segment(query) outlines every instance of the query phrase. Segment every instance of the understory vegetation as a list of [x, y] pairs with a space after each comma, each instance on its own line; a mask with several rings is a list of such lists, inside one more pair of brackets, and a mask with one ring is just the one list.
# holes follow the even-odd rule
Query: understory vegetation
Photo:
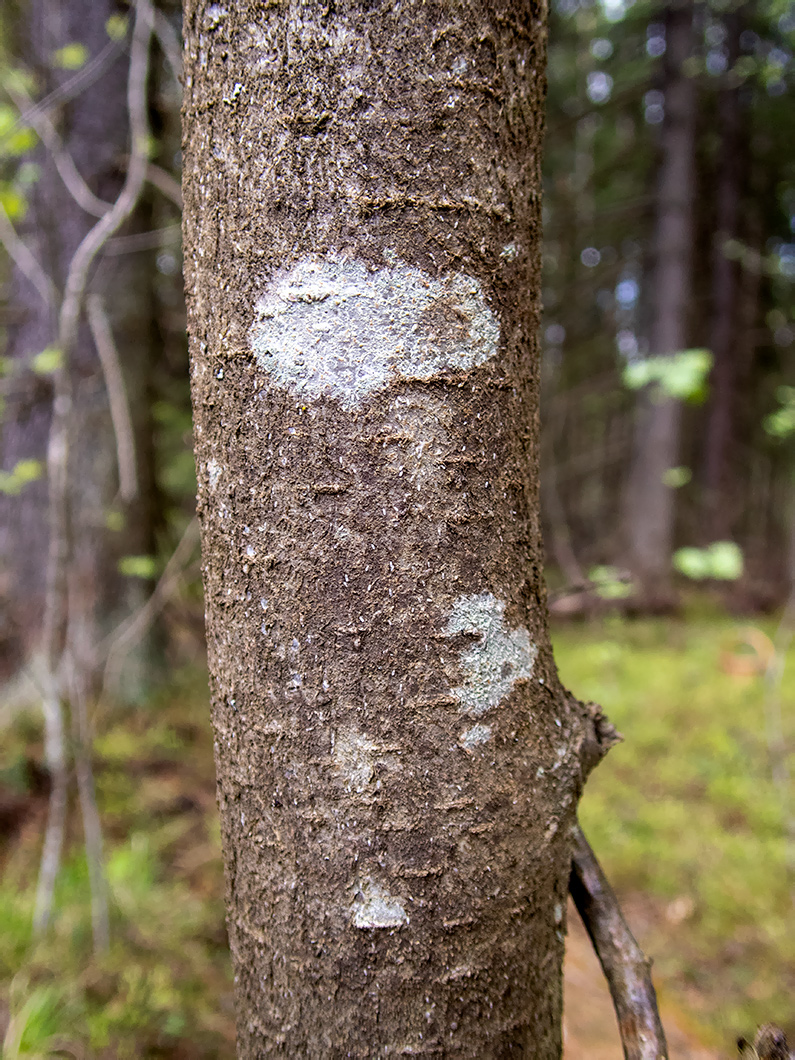
[[[788, 1025], [795, 986], [795, 938], [792, 931], [793, 805], [786, 802], [787, 763], [779, 754], [778, 738], [792, 746], [795, 728], [790, 711], [778, 735], [777, 703], [795, 696], [794, 651], [779, 686], [759, 672], [778, 624], [774, 617], [752, 626], [711, 610], [701, 600], [679, 619], [625, 619], [613, 616], [557, 627], [552, 634], [562, 679], [579, 697], [600, 701], [626, 738], [591, 777], [581, 807], [581, 821], [646, 951], [654, 954], [656, 983], [663, 1001], [685, 1013], [696, 1038], [730, 1056], [735, 1036], [770, 1018]], [[68, 858], [58, 884], [56, 913], [52, 933], [33, 946], [31, 924], [46, 797], [38, 716], [4, 717], [0, 771], [2, 878], [0, 897], [0, 1004], [7, 1024], [3, 1060], [60, 1055], [84, 1058], [228, 1057], [235, 1049], [231, 973], [224, 922], [222, 870], [205, 673], [198, 667], [185, 669], [143, 707], [110, 710], [95, 718], [98, 797], [105, 827], [107, 871], [112, 901], [112, 944], [106, 956], [93, 956], [85, 863], [77, 809], [72, 813]]]

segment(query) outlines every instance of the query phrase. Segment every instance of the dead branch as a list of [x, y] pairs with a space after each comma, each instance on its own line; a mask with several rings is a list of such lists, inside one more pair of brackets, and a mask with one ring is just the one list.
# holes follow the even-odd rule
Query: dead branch
[[640, 949], [627, 924], [614, 893], [579, 825], [575, 825], [572, 831], [573, 839], [572, 865], [569, 890], [598, 957], [609, 986], [618, 1022], [625, 1060], [667, 1060], [668, 1052], [650, 972], [651, 964]]
[[95, 293], [87, 299], [87, 313], [89, 325], [103, 372], [109, 403], [116, 444], [119, 490], [122, 500], [128, 504], [138, 495], [138, 488], [134, 434], [121, 365], [109, 321], [100, 296]]
[[48, 310], [53, 310], [57, 301], [57, 296], [53, 283], [32, 252], [18, 235], [1, 201], [0, 203], [0, 240], [10, 257], [24, 275], [28, 278], [39, 294]]

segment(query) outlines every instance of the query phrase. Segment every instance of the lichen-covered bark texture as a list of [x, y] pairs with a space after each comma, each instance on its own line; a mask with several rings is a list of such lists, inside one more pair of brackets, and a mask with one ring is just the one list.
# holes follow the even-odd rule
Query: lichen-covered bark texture
[[188, 3], [185, 12], [185, 249], [212, 693], [241, 1057], [559, 1057], [561, 963], [572, 824], [586, 720], [558, 685], [547, 637], [537, 509], [539, 192], [546, 12], [535, 0], [446, 0]]

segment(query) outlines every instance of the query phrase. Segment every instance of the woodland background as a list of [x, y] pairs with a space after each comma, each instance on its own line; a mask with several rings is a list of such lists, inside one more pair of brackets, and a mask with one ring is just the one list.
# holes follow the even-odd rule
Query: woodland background
[[[683, 2], [556, 0], [551, 7], [544, 210], [542, 509], [556, 655], [564, 680], [580, 697], [600, 701], [627, 738], [589, 782], [580, 819], [652, 955], [665, 1016], [678, 1028], [673, 1056], [732, 1055], [732, 1039], [766, 1018], [793, 1026], [795, 983], [792, 631], [795, 627], [795, 113], [793, 102], [795, 8], [786, 0]], [[207, 1057], [230, 1055], [233, 1025], [203, 653], [202, 610], [180, 250], [180, 8], [167, 0], [122, 5], [110, 0], [7, 0], [0, 12], [0, 638], [0, 1026], [4, 1056]], [[619, 1056], [617, 1035], [581, 1024], [589, 1001], [570, 965], [568, 1055]]]

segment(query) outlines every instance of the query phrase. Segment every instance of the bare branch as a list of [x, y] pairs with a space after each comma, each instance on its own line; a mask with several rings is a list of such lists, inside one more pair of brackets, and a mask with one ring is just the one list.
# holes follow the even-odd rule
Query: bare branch
[[120, 494], [123, 501], [129, 503], [138, 495], [138, 488], [134, 434], [119, 356], [114, 341], [110, 323], [99, 295], [90, 295], [87, 302], [88, 320], [101, 365], [108, 394], [111, 416], [115, 435]]
[[[103, 842], [100, 814], [97, 805], [92, 760], [92, 741], [88, 713], [88, 696], [86, 675], [91, 671], [90, 646], [88, 632], [78, 598], [70, 603], [70, 619], [64, 663], [65, 674], [69, 695], [75, 768], [82, 817], [91, 902], [92, 930], [95, 953], [106, 952], [110, 942], [110, 933], [107, 888], [104, 867]], [[74, 585], [69, 589], [79, 598], [78, 586]]]
[[1, 201], [0, 202], [0, 239], [10, 257], [21, 271], [31, 282], [49, 310], [53, 309], [57, 301], [57, 293], [51, 280], [32, 252], [18, 235]]
[[154, 30], [159, 44], [166, 58], [176, 82], [181, 86], [182, 70], [182, 49], [178, 34], [166, 16], [161, 11], [156, 11], [155, 16]]
[[187, 563], [199, 539], [198, 519], [194, 516], [169, 560], [154, 590], [144, 606], [127, 620], [115, 634], [107, 649], [107, 659], [104, 671], [101, 698], [116, 684], [124, 658], [132, 648], [145, 634], [168, 598], [182, 570]]
[[44, 675], [45, 691], [43, 698], [43, 710], [45, 722], [45, 759], [51, 783], [49, 799], [48, 814], [36, 893], [33, 922], [34, 933], [39, 934], [45, 930], [51, 917], [55, 884], [59, 869], [65, 831], [68, 787], [68, 778], [63, 710], [55, 676], [51, 672]]
[[164, 169], [150, 162], [147, 168], [147, 178], [148, 182], [158, 189], [162, 194], [168, 198], [181, 210], [183, 205], [183, 201], [181, 187], [178, 181]]
[[84, 238], [70, 263], [59, 321], [59, 344], [66, 357], [76, 340], [78, 320], [91, 264], [104, 244], [130, 215], [138, 202], [146, 176], [149, 127], [148, 123], [146, 90], [149, 62], [149, 49], [154, 17], [151, 0], [136, 0], [136, 19], [132, 42], [127, 96], [131, 133], [131, 146], [130, 161], [124, 185], [116, 201]]
[[136, 0], [136, 18], [132, 41], [127, 93], [131, 132], [131, 161], [120, 196], [82, 240], [71, 262], [58, 321], [58, 342], [64, 361], [54, 377], [55, 392], [48, 443], [47, 462], [49, 485], [49, 538], [43, 623], [43, 639], [46, 692], [43, 705], [47, 746], [47, 761], [52, 779], [49, 816], [41, 865], [34, 918], [34, 930], [41, 931], [49, 921], [63, 838], [67, 792], [66, 751], [58, 660], [62, 650], [68, 608], [66, 579], [70, 552], [69, 525], [69, 448], [72, 413], [72, 398], [69, 358], [77, 338], [78, 322], [91, 264], [105, 242], [134, 210], [145, 179], [148, 130], [146, 88], [153, 15], [151, 0]]
[[592, 850], [578, 824], [572, 829], [573, 843], [572, 866], [569, 889], [598, 957], [609, 986], [618, 1021], [625, 1060], [667, 1060], [668, 1054], [650, 971], [651, 963], [644, 955], [630, 931], [616, 898]]
[[107, 67], [122, 51], [124, 40], [110, 40], [95, 57], [55, 90], [32, 106], [22, 112], [16, 121], [6, 132], [0, 142], [0, 149], [6, 144], [18, 129], [24, 125], [31, 124], [38, 115], [53, 109], [60, 104], [76, 97], [98, 79]]
[[86, 212], [99, 218], [110, 208], [110, 204], [98, 198], [90, 189], [79, 172], [71, 156], [66, 150], [53, 124], [46, 111], [39, 111], [34, 107], [30, 107], [32, 101], [21, 93], [9, 88], [8, 93], [20, 112], [29, 107], [30, 124], [50, 153], [62, 181], [76, 203]]

